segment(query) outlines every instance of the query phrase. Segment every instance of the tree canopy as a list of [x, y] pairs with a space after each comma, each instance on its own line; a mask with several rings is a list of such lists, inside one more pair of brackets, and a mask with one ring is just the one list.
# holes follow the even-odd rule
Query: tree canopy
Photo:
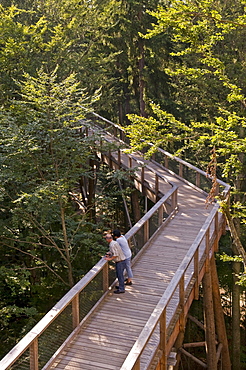
[[[216, 156], [216, 175], [232, 185], [231, 211], [240, 240], [244, 246], [246, 217], [245, 195], [246, 191], [245, 86], [246, 65], [245, 38], [246, 27], [245, 0], [203, 0], [199, 1], [163, 0], [80, 0], [2, 0], [0, 7], [0, 190], [0, 248], [2, 259], [0, 266], [0, 288], [2, 300], [0, 306], [1, 333], [7, 345], [1, 352], [6, 351], [47, 309], [43, 301], [52, 303], [91, 267], [104, 248], [101, 238], [103, 228], [122, 222], [124, 213], [119, 206], [125, 193], [130, 204], [132, 191], [127, 175], [117, 171], [113, 173], [100, 164], [97, 154], [97, 145], [100, 141], [100, 133], [87, 137], [88, 128], [87, 114], [92, 110], [122, 125], [128, 134], [133, 150], [145, 148], [149, 142], [153, 142], [149, 155], [159, 146], [206, 170], [211, 158], [211, 149]], [[119, 180], [125, 183], [124, 194], [119, 188]], [[20, 326], [13, 326], [16, 317], [20, 318]], [[54, 298], [51, 292], [55, 286], [58, 293]]]

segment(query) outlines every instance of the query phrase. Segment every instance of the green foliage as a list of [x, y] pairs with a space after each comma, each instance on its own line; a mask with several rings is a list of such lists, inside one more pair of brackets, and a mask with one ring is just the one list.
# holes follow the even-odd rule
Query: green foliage
[[[36, 267], [44, 266], [49, 267], [45, 260], [36, 247], [53, 250], [53, 259], [61, 258], [63, 262], [55, 262], [48, 268], [64, 282], [64, 272], [78, 253], [81, 247], [79, 240], [83, 234], [83, 226], [87, 220], [78, 216], [68, 193], [75, 188], [81, 175], [91, 175], [87, 160], [91, 155], [91, 145], [96, 138], [88, 138], [79, 132], [86, 128], [86, 122], [82, 120], [90, 105], [97, 97], [96, 93], [93, 98], [89, 98], [83, 89], [81, 89], [73, 74], [59, 82], [56, 70], [49, 75], [42, 70], [38, 71], [36, 77], [25, 74], [25, 81], [20, 83], [22, 100], [14, 100], [8, 111], [3, 109], [1, 113], [1, 143], [2, 147], [1, 156], [1, 172], [2, 196], [1, 224], [2, 244], [23, 252], [30, 258]], [[64, 221], [64, 228], [60, 226]]]
[[107, 166], [103, 166], [99, 174], [98, 185], [98, 190], [96, 198], [96, 202], [98, 210], [98, 218], [103, 226], [103, 230], [112, 230], [119, 226], [123, 230], [125, 227], [125, 212], [123, 204], [123, 197], [127, 203], [127, 207], [131, 215], [131, 202], [129, 197], [131, 193], [133, 184], [132, 183], [131, 177], [134, 174], [131, 170], [127, 171], [119, 169], [114, 171], [110, 170]]
[[14, 345], [19, 336], [19, 332], [26, 333], [35, 322], [35, 317], [37, 314], [37, 309], [31, 304], [30, 287], [31, 284], [29, 279], [30, 273], [26, 270], [17, 266], [13, 266], [9, 267], [5, 266], [0, 266], [0, 293], [1, 297], [0, 308], [0, 330], [1, 336], [0, 353], [4, 353]]
[[[222, 5], [218, 2], [207, 0], [198, 3], [192, 0], [185, 2], [175, 0], [169, 5], [159, 7], [157, 11], [150, 14], [158, 20], [144, 37], [150, 39], [162, 34], [169, 35], [173, 46], [172, 59], [166, 69], [176, 90], [173, 97], [185, 113], [184, 119], [177, 119], [180, 113], [171, 115], [166, 109], [157, 108], [152, 103], [153, 117], [145, 118], [133, 116], [128, 116], [132, 123], [127, 129], [132, 143], [135, 147], [141, 149], [144, 145], [143, 140], [180, 154], [192, 161], [190, 153], [194, 153], [194, 163], [197, 163], [206, 170], [206, 164], [209, 160], [210, 151], [214, 146], [216, 149], [219, 175], [232, 183], [235, 197], [243, 199], [245, 188], [242, 177], [245, 170], [245, 108], [244, 90], [241, 80], [236, 77], [245, 73], [245, 57], [239, 52], [238, 45], [234, 40], [235, 35], [239, 34], [243, 37], [245, 25], [245, 17], [243, 13], [243, 2], [238, 1], [230, 8], [231, 3]], [[234, 55], [235, 60], [242, 60], [241, 66], [238, 62], [235, 69], [231, 68], [234, 63], [229, 56]]]

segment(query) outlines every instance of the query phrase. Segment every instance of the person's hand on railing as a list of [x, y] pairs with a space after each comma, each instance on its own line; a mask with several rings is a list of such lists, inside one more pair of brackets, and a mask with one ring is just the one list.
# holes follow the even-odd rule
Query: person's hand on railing
[[113, 257], [111, 252], [107, 252], [104, 257], [107, 261], [111, 261], [113, 258]]

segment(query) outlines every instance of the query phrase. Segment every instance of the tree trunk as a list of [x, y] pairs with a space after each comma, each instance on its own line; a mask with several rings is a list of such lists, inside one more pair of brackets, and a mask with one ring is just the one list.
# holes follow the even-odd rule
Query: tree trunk
[[209, 370], [217, 370], [216, 349], [215, 326], [212, 290], [211, 273], [208, 265], [208, 271], [205, 272], [203, 279], [203, 296], [204, 312], [204, 316], [205, 320], [204, 320], [206, 344], [207, 365]]
[[237, 274], [239, 274], [241, 265], [240, 262], [233, 262], [233, 276], [232, 299], [232, 370], [239, 370], [240, 368], [240, 287], [237, 283], [238, 279]]
[[72, 270], [72, 267], [70, 255], [69, 249], [70, 251], [70, 245], [68, 241], [67, 234], [66, 226], [65, 221], [65, 212], [63, 207], [61, 205], [60, 211], [61, 209], [61, 218], [63, 234], [65, 250], [67, 267], [68, 267], [68, 276], [69, 286], [73, 288], [74, 282]]
[[139, 97], [140, 111], [140, 115], [144, 117], [146, 117], [145, 104], [144, 96], [145, 88], [145, 82], [143, 74], [145, 60], [144, 57], [144, 45], [143, 40], [139, 40], [139, 49], [140, 53], [139, 66]]
[[[144, 40], [140, 38], [139, 38], [138, 42], [139, 54], [139, 97], [140, 111], [140, 115], [144, 117], [146, 117], [145, 104], [144, 96], [145, 90], [145, 83], [144, 74], [143, 74], [145, 62], [144, 47]], [[138, 18], [140, 23], [141, 23], [143, 14], [142, 9], [141, 9], [138, 14]]]
[[134, 223], [136, 223], [140, 220], [141, 216], [141, 212], [140, 208], [139, 203], [138, 191], [137, 190], [133, 190], [131, 194], [131, 199], [133, 214], [134, 219]]
[[89, 161], [90, 165], [90, 169], [91, 175], [89, 178], [88, 185], [88, 208], [90, 220], [96, 222], [96, 218], [95, 201], [95, 192], [96, 178], [95, 165], [95, 161], [94, 159], [90, 159]]
[[221, 355], [222, 353], [222, 370], [231, 370], [231, 364], [229, 352], [228, 342], [226, 333], [226, 329], [223, 309], [221, 304], [221, 300], [219, 288], [219, 283], [216, 266], [215, 260], [213, 257], [210, 262], [211, 270], [212, 287], [213, 295], [214, 310], [215, 318], [216, 331], [218, 338], [218, 342], [223, 344]]

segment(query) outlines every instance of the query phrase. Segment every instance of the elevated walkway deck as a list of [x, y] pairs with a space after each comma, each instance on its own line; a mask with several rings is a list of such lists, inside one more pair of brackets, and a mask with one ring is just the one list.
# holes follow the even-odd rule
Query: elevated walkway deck
[[[163, 225], [133, 266], [134, 277], [132, 286], [128, 286], [124, 295], [114, 295], [111, 291], [104, 299], [90, 318], [85, 322], [80, 331], [69, 345], [56, 360], [51, 369], [69, 370], [76, 369], [108, 369], [119, 370], [164, 292], [195, 239], [209, 214], [209, 210], [205, 206], [205, 196], [183, 184], [179, 180], [178, 212], [167, 225]], [[148, 369], [149, 360], [152, 356], [152, 350], [156, 351], [154, 346], [150, 346], [142, 357], [140, 369]], [[169, 307], [167, 314], [167, 325], [171, 322], [179, 301], [177, 296]], [[204, 248], [201, 248], [200, 253], [204, 253]], [[189, 280], [187, 275], [187, 285]]]
[[[218, 204], [205, 205], [206, 193], [197, 186], [184, 179], [182, 170], [177, 174], [155, 161], [147, 161], [138, 153], [130, 154], [131, 158], [122, 151], [113, 150], [109, 153], [104, 153], [102, 159], [114, 168], [122, 167], [126, 168], [139, 166], [136, 172], [135, 185], [146, 195], [160, 201], [169, 192], [176, 187], [177, 193], [173, 198], [167, 197], [166, 202], [156, 208], [157, 212], [128, 232], [126, 236], [131, 244], [141, 236], [144, 240], [143, 247], [133, 260], [133, 286], [127, 286], [125, 294], [117, 295], [113, 294], [115, 281], [109, 288], [104, 289], [104, 295], [98, 301], [93, 310], [82, 319], [73, 320], [74, 331], [50, 359], [43, 369], [76, 370], [115, 370], [146, 369], [166, 368], [169, 354], [180, 331], [184, 328], [186, 316], [193, 299], [198, 297], [198, 286], [203, 276], [206, 263], [213, 254], [224, 226], [223, 216], [218, 211]], [[33, 344], [39, 335], [30, 340], [29, 346], [22, 344], [25, 348], [30, 348], [30, 353], [32, 368], [36, 370], [38, 361], [37, 350]], [[83, 305], [83, 299], [79, 301], [71, 292], [72, 311], [76, 312], [76, 307]], [[206, 178], [206, 174], [190, 165], [189, 170], [194, 171], [196, 180], [199, 174]], [[0, 362], [1, 369], [6, 369], [11, 362], [4, 359]], [[114, 142], [114, 137], [106, 132], [104, 139]], [[156, 226], [153, 233], [149, 222], [151, 217]], [[100, 269], [104, 269], [106, 261], [101, 261]], [[229, 191], [225, 184], [221, 182], [220, 186]], [[62, 304], [54, 310], [56, 315]], [[76, 295], [82, 288], [77, 288]], [[19, 352], [24, 353], [19, 347]]]

